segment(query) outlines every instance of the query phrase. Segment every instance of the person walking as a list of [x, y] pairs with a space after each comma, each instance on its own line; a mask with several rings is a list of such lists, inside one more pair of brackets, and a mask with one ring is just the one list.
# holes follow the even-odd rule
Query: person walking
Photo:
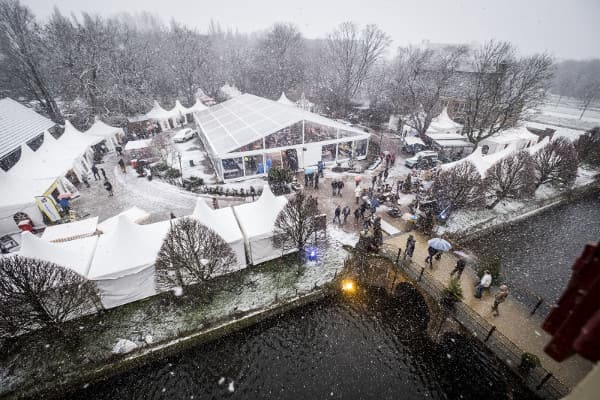
[[405, 251], [403, 260], [404, 260], [408, 257], [412, 260], [413, 255], [414, 253], [416, 242], [413, 235], [409, 235], [407, 239], [406, 245], [406, 249]]
[[255, 190], [254, 186], [250, 186], [250, 192], [252, 199], [253, 203], [254, 202], [256, 193], [256, 188]]
[[316, 174], [314, 178], [314, 189], [317, 189], [318, 191], [319, 175], [319, 174]]
[[340, 180], [337, 184], [337, 192], [338, 196], [342, 197], [342, 196], [341, 192], [344, 186], [344, 182]]
[[503, 303], [506, 299], [508, 295], [508, 287], [505, 285], [501, 285], [500, 288], [499, 292], [495, 294], [494, 302], [491, 309], [494, 316], [499, 316], [499, 312], [498, 308], [499, 304]]
[[371, 190], [373, 191], [375, 187], [375, 185], [377, 181], [377, 175], [373, 175], [372, 179], [372, 183]]
[[322, 178], [324, 177], [323, 173], [324, 165], [322, 160], [317, 161], [318, 175]]
[[360, 213], [361, 219], [363, 219], [364, 221], [365, 216], [366, 208], [367, 210], [367, 205], [365, 201], [364, 200], [360, 207]]
[[101, 172], [105, 180], [107, 180], [106, 172], [105, 172], [104, 168], [100, 168], [100, 172]]
[[482, 295], [484, 289], [488, 289], [491, 285], [492, 281], [492, 277], [489, 271], [485, 270], [483, 275], [480, 281], [477, 285], [475, 289], [476, 293], [475, 292], [474, 297], [481, 299]]
[[356, 186], [354, 193], [355, 191], [356, 204], [359, 204], [360, 199], [362, 192], [362, 188], [360, 186]]
[[120, 160], [119, 158], [118, 164], [120, 168], [123, 173], [126, 173], [126, 168], [124, 160], [121, 158]]
[[87, 188], [90, 188], [90, 186], [89, 182], [88, 177], [87, 175], [83, 175], [82, 177], [82, 181]]
[[104, 186], [107, 191], [109, 195], [109, 197], [112, 197], [114, 195], [113, 191], [113, 187], [111, 183], [107, 180], [106, 181], [105, 179]]
[[337, 182], [338, 181], [334, 180], [331, 182], [332, 192], [332, 196], [335, 196], [337, 187]]
[[464, 259], [460, 258], [457, 261], [455, 268], [450, 272], [450, 276], [453, 277], [453, 276], [456, 272], [456, 277], [459, 281], [466, 266], [466, 263]]
[[91, 168], [91, 170], [93, 174], [94, 180], [100, 180], [100, 177], [98, 169], [94, 163]]
[[387, 179], [389, 175], [389, 172], [387, 168], [386, 168], [383, 174], [384, 180], [383, 178], [384, 182], [387, 180]]
[[354, 212], [355, 222], [355, 223], [357, 226], [359, 221], [360, 215], [360, 208], [356, 208]]
[[430, 269], [433, 269], [433, 265], [432, 264], [433, 260], [434, 259], [432, 258], [438, 254], [438, 250], [434, 249], [433, 247], [429, 246], [428, 249], [428, 257], [426, 257], [425, 262], [428, 263], [429, 263]]
[[338, 224], [341, 224], [340, 216], [341, 212], [341, 208], [338, 204], [334, 212], [333, 224], [334, 222], [334, 225], [337, 219]]
[[351, 210], [349, 206], [345, 206], [342, 211], [343, 217], [344, 217], [343, 222], [344, 226], [346, 223], [347, 219], [351, 212]]

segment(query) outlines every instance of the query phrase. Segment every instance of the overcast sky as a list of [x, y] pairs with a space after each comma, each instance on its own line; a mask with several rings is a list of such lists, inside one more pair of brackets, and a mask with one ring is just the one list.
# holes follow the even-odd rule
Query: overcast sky
[[236, 28], [243, 32], [248, 32], [266, 29], [275, 22], [295, 22], [307, 38], [323, 37], [341, 22], [351, 20], [361, 24], [374, 23], [378, 25], [392, 37], [394, 46], [418, 43], [425, 39], [435, 43], [458, 43], [481, 42], [492, 38], [512, 41], [524, 53], [547, 51], [560, 59], [567, 58], [600, 58], [600, 0], [412, 0], [408, 1], [394, 0], [237, 0], [30, 0], [20, 0], [32, 9], [38, 17], [47, 18], [55, 5], [65, 13], [86, 11], [108, 15], [120, 12], [134, 13], [144, 11], [160, 15], [167, 22], [172, 18], [205, 32], [210, 19], [216, 20], [225, 28]]

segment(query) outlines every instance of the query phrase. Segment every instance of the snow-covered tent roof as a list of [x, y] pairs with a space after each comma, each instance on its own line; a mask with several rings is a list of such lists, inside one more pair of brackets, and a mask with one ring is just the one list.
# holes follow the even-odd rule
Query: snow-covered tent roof
[[41, 239], [29, 232], [23, 232], [21, 235], [21, 245], [19, 253], [21, 256], [54, 263], [60, 266], [68, 268], [83, 276], [87, 276], [91, 260], [94, 255], [94, 251], [98, 240], [96, 236], [71, 241], [58, 243], [52, 243]]
[[282, 92], [281, 95], [277, 101], [278, 102], [285, 105], [292, 106], [296, 106], [296, 104], [290, 100], [289, 100], [285, 94], [285, 92]]
[[52, 185], [56, 181], [56, 177], [34, 179], [21, 177], [13, 173], [6, 173], [2, 172], [0, 175], [0, 186], [2, 189], [2, 196], [0, 196], [0, 208], [13, 207], [16, 211], [21, 207], [28, 204], [32, 204], [35, 200], [35, 196], [42, 196]]
[[260, 197], [256, 202], [242, 204], [233, 207], [236, 216], [240, 226], [246, 237], [246, 239], [270, 236], [273, 234], [275, 220], [287, 203], [287, 199], [283, 196], [275, 196], [270, 189], [268, 184], [266, 184]]
[[130, 150], [135, 150], [150, 147], [152, 142], [152, 139], [142, 139], [140, 140], [128, 141], [124, 149], [125, 151]]
[[185, 107], [181, 104], [179, 100], [176, 100], [174, 108], [169, 112], [174, 113], [178, 115], [185, 115], [191, 112], [191, 110]]
[[488, 155], [482, 155], [481, 147], [477, 147], [473, 152], [464, 158], [450, 163], [442, 164], [441, 169], [447, 170], [464, 162], [469, 161], [475, 166], [482, 177], [485, 177], [487, 171], [490, 167], [503, 158], [518, 151], [517, 149], [512, 145], [502, 150]]
[[45, 229], [41, 237], [44, 240], [50, 242], [60, 242], [72, 240], [90, 236], [96, 233], [98, 221], [98, 217], [94, 217], [67, 223], [49, 226]]
[[169, 221], [146, 225], [139, 225], [131, 221], [125, 216], [120, 216], [114, 230], [100, 236], [93, 261], [87, 277], [94, 280], [105, 279], [116, 279], [127, 275], [134, 274], [153, 265], [156, 259], [170, 226]]
[[138, 224], [144, 222], [150, 217], [150, 213], [136, 206], [134, 206], [114, 216], [109, 218], [98, 224], [97, 229], [103, 233], [107, 233], [113, 231], [116, 227], [120, 216], [124, 216], [133, 222]]
[[116, 134], [123, 134], [123, 129], [118, 127], [114, 127], [107, 124], [100, 120], [97, 117], [94, 123], [88, 130], [83, 133], [87, 135], [95, 136], [104, 138], [104, 139], [112, 137]]
[[228, 153], [303, 120], [342, 130], [355, 135], [357, 139], [369, 138], [369, 134], [359, 129], [301, 109], [297, 107], [290, 107], [275, 101], [248, 94], [244, 94], [209, 108], [203, 111], [195, 113], [195, 118], [214, 153], [219, 155]]
[[420, 145], [425, 146], [425, 144], [419, 137], [413, 136], [407, 136], [403, 138], [405, 139], [404, 140], [407, 145]]
[[207, 109], [208, 107], [201, 102], [200, 99], [196, 99], [196, 102], [187, 110], [189, 110], [188, 112], [202, 111]]
[[56, 124], [49, 119], [44, 117], [33, 110], [9, 98], [0, 99], [0, 157], [1, 157], [13, 151], [30, 140], [51, 128]]
[[145, 114], [146, 119], [153, 120], [161, 120], [176, 117], [178, 113], [177, 112], [173, 112], [173, 110], [169, 111], [167, 111], [163, 108], [161, 107], [157, 101], [154, 101], [153, 106], [153, 107], [149, 112]]
[[581, 135], [585, 134], [585, 130], [580, 130], [553, 125], [542, 123], [527, 121], [525, 125], [529, 127], [537, 129], [544, 130], [548, 128], [555, 131], [552, 137], [554, 139], [560, 137], [565, 138], [573, 142], [577, 140]]
[[433, 140], [465, 140], [465, 136], [463, 136], [457, 133], [445, 133], [431, 132], [427, 131], [426, 136]]
[[66, 174], [69, 170], [73, 168], [74, 161], [79, 155], [78, 151], [56, 143], [56, 141], [50, 134], [44, 133], [44, 143], [34, 152], [28, 145], [24, 144], [21, 149], [21, 156], [19, 160], [7, 173], [14, 176], [27, 180], [34, 179], [50, 179], [54, 180]]
[[462, 125], [452, 120], [449, 116], [447, 111], [447, 107], [444, 107], [441, 112], [437, 117], [433, 118], [428, 129], [428, 132], [448, 132], [457, 131], [462, 129]]
[[497, 133], [492, 136], [483, 140], [485, 141], [503, 144], [508, 144], [512, 143], [516, 141], [524, 140], [529, 141], [534, 140], [537, 144], [538, 136], [532, 133], [524, 126], [516, 127], [504, 130]]
[[206, 200], [202, 198], [198, 198], [192, 216], [198, 220], [202, 224], [213, 230], [223, 238], [228, 244], [243, 239], [243, 236], [238, 225], [232, 208], [228, 207], [216, 209], [212, 209], [207, 205]]
[[314, 104], [307, 99], [304, 92], [303, 91], [300, 97], [300, 98], [297, 103], [296, 103], [298, 107], [307, 111], [311, 111]]
[[58, 142], [60, 145], [72, 149], [73, 154], [83, 155], [87, 149], [103, 140], [102, 138], [95, 136], [84, 135], [78, 130], [66, 119], [63, 134], [59, 137]]

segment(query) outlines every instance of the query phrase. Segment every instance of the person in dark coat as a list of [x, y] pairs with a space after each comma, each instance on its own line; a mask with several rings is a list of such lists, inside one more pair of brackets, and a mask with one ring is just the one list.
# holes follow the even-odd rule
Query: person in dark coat
[[371, 190], [374, 190], [375, 185], [377, 181], [377, 175], [374, 175], [372, 178], [372, 185]]
[[361, 219], [365, 220], [364, 219], [365, 217], [365, 213], [368, 207], [366, 202], [364, 200], [360, 207], [360, 213]]
[[322, 160], [319, 160], [317, 164], [318, 171], [318, 175], [322, 178], [324, 177], [323, 173], [324, 165]]
[[107, 180], [107, 178], [105, 170], [102, 168], [100, 168], [100, 172], [101, 172], [105, 180]]
[[120, 160], [119, 158], [118, 164], [120, 168], [123, 173], [126, 173], [126, 168], [124, 160], [121, 158]]
[[338, 205], [335, 210], [334, 213], [333, 223], [337, 222], [336, 221], [337, 219], [338, 224], [341, 224], [340, 216], [341, 214], [341, 207]]
[[413, 236], [414, 235], [409, 235], [407, 239], [406, 245], [406, 249], [404, 254], [404, 258], [405, 260], [407, 256], [408, 257], [412, 259], [416, 243], [416, 241]]
[[429, 263], [430, 268], [433, 269], [432, 261], [433, 263], [433, 257], [437, 255], [438, 254], [438, 250], [434, 249], [433, 247], [429, 246], [428, 249], [428, 256], [425, 260], [426, 263]]
[[342, 196], [341, 192], [344, 186], [343, 180], [342, 182], [341, 180], [337, 182], [337, 193], [340, 197]]
[[456, 278], [460, 280], [462, 272], [463, 272], [466, 266], [466, 263], [464, 259], [460, 258], [457, 260], [456, 267], [451, 271], [450, 276], [452, 277], [455, 273], [457, 274]]
[[255, 199], [256, 191], [254, 187], [252, 186], [250, 186], [250, 192], [252, 199], [253, 202]]
[[314, 178], [314, 189], [318, 189], [319, 178], [319, 174], [316, 174]]
[[90, 183], [89, 185], [88, 177], [85, 175], [82, 176], [82, 181], [87, 188], [90, 188]]
[[349, 206], [345, 206], [342, 211], [343, 217], [344, 217], [343, 222], [343, 224], [346, 224], [347, 219], [351, 212], [351, 210]]
[[99, 172], [98, 169], [95, 164], [93, 164], [91, 170], [92, 171], [94, 178], [94, 180], [99, 180], [100, 178]]
[[389, 175], [389, 172], [387, 168], [386, 168], [383, 175], [384, 179], [382, 180], [386, 181]]
[[360, 208], [356, 208], [354, 212], [355, 222], [355, 224], [358, 224], [361, 212], [360, 214]]
[[336, 180], [334, 180], [331, 182], [332, 192], [332, 196], [335, 196], [337, 188], [337, 184], [338, 184]]
[[111, 183], [107, 180], [104, 182], [104, 186], [107, 191], [109, 194], [109, 196], [113, 196], [114, 195], [113, 191], [113, 187]]

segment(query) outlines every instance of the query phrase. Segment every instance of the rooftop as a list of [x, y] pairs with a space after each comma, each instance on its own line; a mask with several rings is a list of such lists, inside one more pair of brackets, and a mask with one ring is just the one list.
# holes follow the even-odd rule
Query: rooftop
[[10, 153], [28, 141], [34, 138], [55, 125], [51, 120], [39, 114], [32, 109], [25, 106], [9, 98], [0, 99], [0, 157]]

